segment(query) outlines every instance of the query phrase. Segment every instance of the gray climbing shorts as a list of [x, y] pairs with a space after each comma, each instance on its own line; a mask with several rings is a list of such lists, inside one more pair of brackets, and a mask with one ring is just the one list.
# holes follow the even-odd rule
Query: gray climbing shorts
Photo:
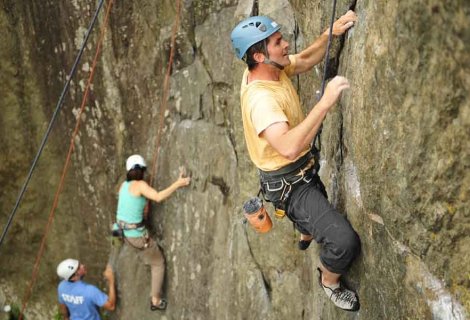
[[321, 245], [320, 259], [324, 267], [334, 273], [342, 274], [346, 273], [355, 259], [360, 253], [361, 246], [359, 237], [352, 227], [348, 220], [344, 216], [334, 209], [325, 196], [323, 184], [317, 175], [313, 180], [294, 189], [289, 199], [287, 210], [287, 215], [294, 224], [295, 228], [303, 234], [314, 236], [315, 241]]

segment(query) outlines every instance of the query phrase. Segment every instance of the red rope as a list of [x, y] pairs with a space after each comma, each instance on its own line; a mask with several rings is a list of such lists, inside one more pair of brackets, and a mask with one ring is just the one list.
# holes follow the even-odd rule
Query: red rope
[[55, 195], [53, 205], [50, 211], [48, 220], [41, 242], [40, 248], [37, 255], [32, 274], [31, 282], [26, 291], [22, 306], [21, 312], [19, 316], [19, 320], [22, 320], [22, 318], [32, 292], [32, 288], [36, 281], [39, 269], [41, 258], [44, 252], [47, 236], [50, 230], [58, 203], [59, 197], [64, 185], [65, 177], [70, 164], [71, 156], [74, 149], [74, 142], [79, 130], [81, 121], [80, 121], [82, 113], [84, 112], [89, 90], [93, 79], [96, 66], [100, 52], [102, 42], [103, 42], [107, 24], [113, 3], [113, 0], [109, 0], [105, 18], [101, 31], [101, 35], [97, 44], [96, 50], [91, 70], [83, 96], [80, 110], [76, 118], [76, 124], [71, 139], [69, 148], [58, 187]]
[[160, 150], [161, 136], [163, 129], [164, 118], [167, 107], [167, 103], [169, 88], [169, 81], [171, 73], [171, 69], [173, 62], [174, 58], [176, 37], [178, 29], [180, 17], [181, 5], [180, 0], [176, 1], [176, 15], [175, 20], [172, 31], [171, 44], [169, 59], [163, 85], [163, 95], [160, 107], [160, 116], [156, 142], [154, 155], [152, 162], [152, 170], [150, 174], [150, 181], [149, 183], [152, 187], [153, 180], [156, 175], [158, 155]]

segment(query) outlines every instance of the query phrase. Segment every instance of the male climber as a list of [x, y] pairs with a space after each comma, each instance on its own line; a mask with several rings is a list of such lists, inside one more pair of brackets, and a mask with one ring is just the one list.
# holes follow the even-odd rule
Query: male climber
[[[305, 250], [313, 238], [321, 245], [319, 273], [321, 286], [331, 301], [339, 308], [350, 311], [359, 310], [359, 299], [355, 292], [345, 287], [340, 277], [347, 272], [354, 260], [360, 254], [360, 239], [346, 218], [334, 209], [327, 200], [325, 189], [317, 173], [318, 166], [310, 152], [311, 143], [328, 111], [335, 105], [342, 91], [349, 88], [348, 79], [337, 75], [328, 83], [324, 95], [306, 116], [303, 114], [298, 95], [289, 78], [308, 71], [322, 60], [325, 55], [329, 32], [329, 28], [311, 45], [296, 55], [288, 55], [289, 45], [280, 32], [280, 25], [266, 16], [254, 16], [240, 22], [231, 33], [232, 44], [237, 56], [247, 64], [241, 83], [241, 105], [245, 139], [251, 160], [258, 168], [261, 186], [265, 199], [272, 201], [277, 210], [283, 210], [301, 233], [300, 249]], [[334, 23], [332, 33], [336, 36], [344, 34], [358, 20], [354, 11], [349, 11]]]

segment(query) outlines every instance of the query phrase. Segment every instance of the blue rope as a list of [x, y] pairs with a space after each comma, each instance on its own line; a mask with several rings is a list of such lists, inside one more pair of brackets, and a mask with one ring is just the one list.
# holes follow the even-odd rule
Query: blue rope
[[28, 185], [31, 179], [32, 175], [48, 139], [54, 123], [63, 104], [66, 93], [68, 92], [71, 81], [75, 73], [93, 28], [97, 20], [100, 11], [105, 0], [100, 0], [100, 1], [94, 15], [89, 27], [86, 33], [81, 47], [70, 72], [66, 83], [63, 89], [45, 134], [43, 138], [38, 151], [34, 159], [26, 179], [17, 198], [16, 202], [12, 211], [9, 216], [6, 226], [5, 226], [0, 239], [0, 247], [9, 229]]

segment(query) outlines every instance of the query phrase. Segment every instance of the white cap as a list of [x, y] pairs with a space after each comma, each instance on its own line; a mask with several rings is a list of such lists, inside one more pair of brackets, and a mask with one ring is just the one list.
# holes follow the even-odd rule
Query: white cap
[[136, 154], [129, 157], [126, 162], [126, 170], [128, 171], [135, 168], [137, 166], [141, 168], [145, 168], [146, 166], [146, 165], [145, 161], [141, 155]]
[[57, 275], [65, 280], [69, 280], [72, 275], [78, 270], [79, 265], [79, 261], [75, 259], [66, 259], [59, 264], [57, 268]]

